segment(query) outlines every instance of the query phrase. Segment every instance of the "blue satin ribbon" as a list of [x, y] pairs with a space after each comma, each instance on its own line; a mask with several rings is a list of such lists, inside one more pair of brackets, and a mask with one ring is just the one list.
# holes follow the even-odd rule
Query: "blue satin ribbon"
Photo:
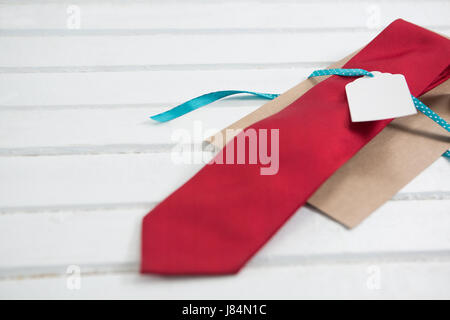
[[[225, 91], [218, 91], [205, 94], [187, 101], [169, 110], [150, 117], [152, 119], [159, 122], [166, 122], [172, 120], [192, 111], [228, 96], [236, 94], [250, 94], [259, 97], [271, 100], [279, 96], [279, 94], [263, 93], [249, 91], [235, 90], [227, 90]], [[361, 69], [340, 69], [329, 69], [317, 70], [311, 73], [308, 78], [319, 76], [335, 75], [356, 77], [359, 76], [366, 76], [373, 77], [374, 75], [368, 71]], [[415, 106], [418, 110], [449, 132], [450, 132], [450, 124], [415, 97], [411, 95]], [[450, 159], [450, 150], [448, 150], [442, 155]]]

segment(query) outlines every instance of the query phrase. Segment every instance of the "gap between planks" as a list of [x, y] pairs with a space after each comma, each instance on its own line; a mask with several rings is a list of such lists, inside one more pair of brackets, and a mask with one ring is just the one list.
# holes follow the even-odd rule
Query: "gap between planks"
[[[226, 34], [282, 34], [293, 33], [298, 34], [307, 33], [309, 34], [314, 33], [365, 32], [374, 32], [378, 33], [382, 31], [384, 27], [368, 29], [367, 27], [320, 27], [308, 28], [304, 27], [302, 28], [222, 28], [210, 29], [206, 28], [190, 29], [163, 28], [157, 29], [109, 29], [105, 30], [91, 29], [67, 30], [37, 29], [0, 29], [0, 37], [52, 37], [59, 36], [66, 37], [89, 36], [133, 36], [166, 35], [203, 35]], [[433, 25], [432, 28], [438, 32], [443, 32], [448, 31], [450, 25]], [[423, 27], [428, 28], [425, 24]]]

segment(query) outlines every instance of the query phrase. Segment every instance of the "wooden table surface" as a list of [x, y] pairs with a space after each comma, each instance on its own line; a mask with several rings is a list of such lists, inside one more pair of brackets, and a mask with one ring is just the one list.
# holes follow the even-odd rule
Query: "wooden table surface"
[[298, 83], [313, 70], [324, 67], [366, 44], [389, 22], [399, 17], [450, 36], [450, 1], [282, 1], [218, 1], [120, 1], [116, 0], [80, 1], [0, 1], [0, 298], [374, 298], [450, 298], [450, 162], [441, 158], [354, 230], [348, 230], [310, 208], [303, 207], [237, 276], [169, 279], [138, 274], [141, 219], [148, 211], [196, 172], [202, 165], [175, 165], [170, 157], [175, 143], [171, 137], [177, 128], [192, 132], [200, 120], [204, 130], [219, 130], [254, 110], [265, 101], [252, 98], [233, 98], [224, 100], [163, 125], [154, 124], [148, 117], [202, 93], [224, 89], [241, 89], [265, 92], [282, 92]]

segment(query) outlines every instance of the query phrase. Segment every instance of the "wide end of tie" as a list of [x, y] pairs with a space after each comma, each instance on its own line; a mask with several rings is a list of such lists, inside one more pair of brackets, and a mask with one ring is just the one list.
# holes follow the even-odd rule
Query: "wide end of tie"
[[189, 227], [180, 228], [180, 224], [172, 220], [160, 219], [157, 212], [152, 211], [143, 219], [142, 232], [142, 249], [140, 272], [144, 274], [173, 275], [195, 275], [199, 276], [204, 275], [218, 275], [235, 274], [242, 268], [250, 257], [242, 257], [237, 255], [229, 250], [220, 250], [221, 245], [217, 240], [209, 239], [203, 232], [202, 235], [205, 239], [201, 240], [197, 237], [195, 228]]

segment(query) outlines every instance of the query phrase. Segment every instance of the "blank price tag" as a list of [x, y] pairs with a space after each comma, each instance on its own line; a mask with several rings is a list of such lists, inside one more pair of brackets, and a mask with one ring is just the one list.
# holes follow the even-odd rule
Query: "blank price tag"
[[364, 76], [346, 85], [346, 92], [352, 121], [357, 122], [396, 118], [409, 115], [416, 114], [417, 112], [404, 76], [400, 74], [381, 73], [375, 71], [371, 72], [375, 77]]

